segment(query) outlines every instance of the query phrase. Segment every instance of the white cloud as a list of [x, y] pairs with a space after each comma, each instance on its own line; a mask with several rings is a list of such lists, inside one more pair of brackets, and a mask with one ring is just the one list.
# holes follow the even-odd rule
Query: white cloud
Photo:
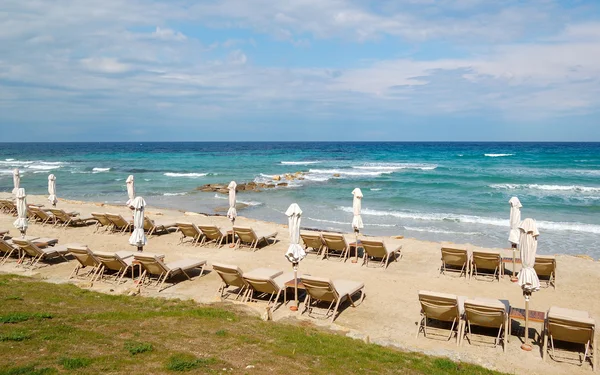
[[187, 39], [185, 35], [180, 32], [167, 28], [156, 27], [156, 30], [151, 35], [157, 39], [165, 41], [183, 41]]
[[86, 58], [80, 60], [81, 64], [88, 70], [95, 72], [115, 74], [116, 73], [123, 73], [131, 70], [132, 68], [128, 65], [120, 62], [114, 58], [107, 58], [103, 57], [97, 58]]

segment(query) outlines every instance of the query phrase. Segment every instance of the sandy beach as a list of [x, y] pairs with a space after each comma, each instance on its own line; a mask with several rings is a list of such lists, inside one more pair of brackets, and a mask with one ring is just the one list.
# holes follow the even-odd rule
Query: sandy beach
[[[414, 337], [420, 309], [417, 294], [420, 289], [466, 296], [509, 300], [512, 307], [524, 308], [524, 299], [520, 288], [505, 275], [499, 282], [460, 278], [453, 274], [440, 275], [440, 247], [446, 245], [474, 250], [479, 248], [467, 243], [461, 244], [431, 242], [410, 238], [398, 239], [376, 237], [383, 240], [390, 246], [403, 245], [403, 257], [385, 269], [338, 261], [336, 257], [325, 261], [311, 253], [300, 264], [300, 272], [335, 279], [346, 279], [364, 282], [366, 298], [356, 309], [345, 305], [333, 325], [328, 320], [311, 318], [289, 310], [289, 303], [273, 312], [274, 321], [291, 318], [307, 320], [318, 326], [330, 326], [333, 330], [374, 343], [479, 364], [488, 368], [512, 373], [581, 374], [592, 372], [589, 362], [580, 367], [573, 363], [560, 363], [550, 359], [542, 360], [539, 335], [542, 328], [542, 323], [531, 323], [530, 327], [536, 331], [533, 352], [523, 352], [521, 348], [524, 322], [512, 320], [512, 335], [505, 354], [500, 346], [493, 348], [493, 336], [483, 337], [485, 343], [477, 342], [457, 347], [454, 340]], [[263, 266], [288, 272], [293, 269], [283, 255], [289, 244], [287, 227], [281, 225], [244, 218], [241, 210], [235, 225], [278, 231], [277, 242], [253, 252], [246, 249], [235, 250], [226, 245], [219, 249], [212, 245], [201, 247], [188, 244], [179, 245], [180, 233], [172, 233], [150, 237], [144, 251], [166, 255], [167, 262], [185, 258], [207, 259], [209, 266], [215, 262], [234, 264], [246, 272]], [[600, 290], [596, 287], [600, 274], [600, 263], [591, 259], [557, 254], [557, 289], [544, 287], [533, 295], [530, 305], [531, 310], [546, 311], [551, 305], [588, 311], [596, 320], [600, 315]], [[31, 222], [27, 235], [58, 238], [59, 244], [76, 243], [86, 244], [92, 251], [136, 250], [128, 242], [128, 234], [94, 233], [94, 226], [74, 228], [55, 228], [49, 225], [43, 226]], [[215, 272], [206, 272], [203, 276], [179, 283], [160, 292], [150, 289], [142, 289], [143, 295], [171, 298], [193, 299], [201, 303], [221, 303], [215, 295], [221, 281]], [[90, 287], [78, 280], [67, 280], [76, 264], [75, 260], [57, 263], [26, 272], [12, 261], [0, 267], [0, 272], [31, 276], [55, 283], [73, 282], [83, 287]], [[158, 222], [192, 222], [198, 224], [213, 224], [229, 230], [232, 225], [226, 217], [187, 213], [183, 211], [159, 209], [148, 206], [145, 214]], [[128, 219], [132, 213], [125, 207], [59, 199], [58, 207], [68, 211], [76, 211], [86, 217], [92, 212], [106, 212], [119, 213]], [[129, 281], [119, 286], [109, 283], [95, 283], [90, 289], [107, 293], [128, 293], [134, 285]], [[14, 216], [0, 213], [0, 229], [9, 229], [13, 237], [19, 233], [13, 226]], [[259, 315], [264, 312], [267, 302], [247, 304], [249, 312]], [[49, 205], [45, 196], [27, 196], [28, 203]], [[512, 251], [504, 250], [503, 257], [512, 256]], [[9, 193], [1, 193], [0, 198], [12, 198]], [[353, 240], [355, 235], [348, 233], [348, 239]]]

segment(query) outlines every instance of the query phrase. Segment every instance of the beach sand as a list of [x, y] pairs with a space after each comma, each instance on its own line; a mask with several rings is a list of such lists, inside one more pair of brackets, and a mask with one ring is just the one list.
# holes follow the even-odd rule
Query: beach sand
[[[300, 263], [299, 272], [336, 279], [346, 279], [365, 282], [366, 300], [355, 309], [345, 304], [334, 324], [329, 324], [329, 320], [308, 317], [289, 310], [290, 303], [273, 312], [273, 320], [297, 318], [373, 343], [474, 363], [493, 369], [511, 373], [580, 374], [592, 372], [588, 362], [582, 367], [549, 359], [543, 362], [540, 350], [542, 323], [530, 323], [530, 328], [535, 330], [535, 342], [532, 352], [523, 352], [521, 348], [524, 322], [512, 321], [513, 332], [505, 354], [500, 345], [494, 349], [492, 336], [483, 337], [484, 343], [465, 343], [458, 348], [454, 339], [415, 337], [420, 308], [417, 296], [418, 290], [428, 290], [472, 297], [507, 299], [513, 307], [524, 308], [524, 299], [520, 288], [506, 276], [500, 282], [460, 278], [453, 274], [439, 275], [440, 246], [448, 245], [471, 249], [479, 249], [474, 245], [430, 242], [407, 238], [401, 240], [386, 238], [386, 243], [403, 245], [403, 257], [385, 269], [338, 261], [336, 257], [325, 261], [312, 253]], [[278, 231], [277, 242], [254, 252], [247, 249], [234, 250], [227, 245], [219, 249], [211, 245], [205, 247], [195, 247], [189, 244], [179, 245], [179, 232], [150, 237], [144, 251], [166, 255], [166, 262], [190, 257], [204, 259], [210, 264], [217, 262], [237, 265], [246, 272], [259, 267], [273, 268], [287, 272], [293, 271], [291, 265], [283, 256], [289, 244], [286, 226], [238, 217], [236, 225]], [[600, 316], [600, 262], [571, 256], [557, 255], [557, 289], [543, 288], [531, 296], [530, 309], [545, 312], [552, 305], [589, 311], [597, 320]], [[27, 235], [58, 238], [61, 245], [73, 242], [86, 244], [90, 249], [104, 251], [135, 250], [128, 242], [128, 234], [94, 233], [94, 226], [75, 228], [57, 228], [31, 223]], [[216, 293], [221, 280], [214, 271], [203, 276], [181, 282], [158, 293], [152, 289], [142, 289], [143, 295], [171, 298], [193, 299], [201, 303], [220, 303]], [[75, 259], [30, 271], [15, 267], [15, 261], [0, 267], [0, 272], [33, 276], [54, 283], [72, 282], [83, 287], [89, 287], [80, 281], [67, 279], [76, 264]], [[160, 222], [184, 221], [199, 224], [214, 224], [226, 230], [231, 228], [231, 223], [224, 216], [190, 215], [180, 211], [146, 207], [146, 215]], [[114, 212], [129, 218], [132, 213], [125, 207], [64, 200], [60, 199], [58, 208], [78, 212], [84, 217], [93, 212]], [[107, 293], [129, 293], [134, 285], [129, 281], [119, 286], [109, 283], [95, 283], [90, 289]], [[12, 224], [15, 217], [0, 213], [0, 229], [10, 229], [12, 236], [19, 234]], [[267, 302], [248, 304], [249, 312], [259, 315], [264, 312]], [[28, 202], [49, 206], [45, 196], [27, 196]], [[512, 256], [512, 251], [504, 250], [503, 257]], [[10, 198], [10, 194], [2, 193], [0, 198]], [[348, 239], [353, 240], [354, 234], [348, 234]]]

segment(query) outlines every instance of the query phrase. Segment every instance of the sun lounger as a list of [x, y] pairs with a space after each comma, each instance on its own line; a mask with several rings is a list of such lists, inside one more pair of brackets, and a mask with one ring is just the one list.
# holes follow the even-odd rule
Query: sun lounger
[[28, 209], [30, 213], [30, 218], [40, 223], [41, 223], [43, 227], [46, 223], [51, 222], [55, 225], [55, 218], [53, 214], [40, 208], [30, 206]]
[[75, 257], [78, 263], [68, 278], [70, 279], [78, 275], [79, 271], [87, 267], [87, 272], [85, 273], [84, 278], [89, 277], [91, 280], [95, 279], [97, 272], [101, 269], [102, 265], [101, 261], [99, 260], [87, 246], [67, 246], [67, 249], [70, 254]]
[[81, 218], [78, 214], [72, 213], [68, 213], [61, 209], [51, 208], [49, 210], [52, 214], [54, 218], [54, 225], [59, 225], [59, 224], [63, 227], [84, 225], [88, 225], [88, 222], [96, 220], [92, 217], [86, 218]]
[[13, 240], [8, 240], [0, 239], [0, 265], [4, 264], [10, 257], [11, 255], [20, 253], [19, 252], [20, 248], [11, 241]]
[[97, 273], [97, 275], [92, 281], [99, 279], [101, 281], [106, 276], [105, 271], [113, 271], [112, 275], [117, 284], [120, 284], [127, 271], [131, 271], [132, 275], [132, 282], [133, 280], [133, 269], [132, 271], [134, 257], [134, 253], [129, 251], [105, 252], [96, 251], [92, 253], [101, 264], [101, 266]]
[[40, 247], [31, 241], [18, 238], [12, 238], [13, 243], [20, 247], [22, 251], [22, 255], [19, 262], [22, 263], [27, 255], [31, 257], [29, 265], [32, 269], [38, 265], [39, 261], [59, 257], [67, 261], [68, 261], [65, 256], [67, 255], [69, 246], [83, 246], [79, 244], [71, 244], [56, 246]]
[[396, 262], [399, 255], [401, 258], [401, 252], [402, 246], [400, 245], [394, 249], [390, 248], [388, 249], [383, 241], [371, 240], [361, 240], [360, 243], [363, 248], [365, 252], [363, 261], [363, 265], [367, 266], [371, 258], [381, 259], [380, 266], [387, 268], [391, 256], [394, 260]]
[[[224, 293], [232, 293], [226, 289], [231, 286], [236, 287], [237, 293], [235, 299], [237, 300], [242, 293], [247, 291], [248, 285], [243, 278], [243, 273], [240, 268], [236, 266], [219, 263], [213, 263], [212, 267], [215, 272], [219, 275], [222, 281], [218, 289], [219, 297], [223, 298]], [[245, 293], [244, 296], [245, 299]]]
[[484, 274], [483, 270], [492, 271], [494, 272], [488, 272], [488, 275], [492, 277], [492, 280], [497, 278], [500, 282], [500, 278], [503, 274], [503, 267], [502, 258], [500, 252], [494, 251], [473, 251], [472, 255], [471, 278], [474, 274], [476, 278], [480, 274]]
[[487, 299], [468, 299], [464, 301], [465, 321], [463, 328], [464, 334], [461, 335], [471, 343], [472, 335], [471, 327], [476, 326], [499, 329], [494, 341], [494, 348], [502, 341], [504, 353], [506, 351], [507, 345], [510, 334], [510, 330], [508, 314], [510, 307], [507, 301], [503, 302], [499, 300]]
[[9, 230], [5, 229], [0, 229], [0, 239], [3, 239], [7, 238], [9, 234]]
[[459, 278], [463, 273], [466, 278], [469, 273], [469, 258], [467, 250], [463, 249], [459, 249], [442, 247], [441, 250], [441, 262], [440, 273], [445, 274], [446, 271], [459, 272]]
[[541, 281], [543, 279], [547, 280], [547, 284], [548, 288], [551, 284], [556, 290], [556, 257], [552, 256], [537, 255], [535, 260], [534, 267], [533, 267]]
[[[346, 260], [349, 252], [349, 246], [344, 236], [340, 234], [335, 234], [324, 233], [322, 236], [325, 246], [324, 254], [323, 259], [327, 258], [331, 255], [339, 255], [340, 260]], [[339, 254], [334, 253], [339, 251]]]
[[105, 213], [106, 217], [109, 219], [112, 224], [112, 231], [114, 232], [116, 231], [120, 233], [124, 233], [128, 231], [131, 231], [133, 227], [133, 221], [131, 220], [128, 221], [119, 214]]
[[179, 244], [182, 244], [186, 238], [191, 238], [191, 241], [194, 246], [200, 242], [202, 235], [202, 233], [198, 227], [193, 223], [187, 223], [179, 222], [175, 224], [177, 225], [178, 230], [181, 234], [181, 236]]
[[167, 279], [180, 273], [182, 273], [189, 279], [191, 279], [188, 273], [190, 270], [200, 268], [200, 275], [204, 274], [204, 269], [206, 265], [206, 260], [192, 259], [184, 259], [164, 264], [160, 256], [137, 253], [134, 256], [136, 262], [140, 263], [144, 270], [144, 271], [140, 278], [140, 285], [144, 285], [143, 284], [148, 275], [153, 275], [158, 276], [156, 282], [156, 286], [158, 286], [158, 291], [161, 291], [164, 283]]
[[2, 203], [2, 211], [5, 213], [9, 214], [16, 215], [17, 211], [16, 205], [15, 204], [12, 200], [6, 199], [1, 201]]
[[[244, 274], [243, 278], [248, 286], [248, 291], [246, 295], [246, 301], [251, 301], [262, 296], [270, 296], [268, 302], [269, 305], [274, 297], [274, 303], [277, 303], [281, 294], [283, 294], [284, 300], [284, 305], [287, 301], [285, 291], [285, 283], [293, 278], [293, 273], [283, 274], [284, 272], [266, 268], [259, 268]], [[254, 293], [258, 293], [255, 299], [254, 297]]]
[[260, 243], [264, 243], [269, 244], [269, 239], [275, 239], [278, 233], [277, 232], [263, 231], [255, 232], [254, 229], [247, 227], [233, 227], [234, 237], [237, 237], [236, 245], [236, 249], [240, 247], [243, 243], [244, 244], [248, 245], [252, 250], [256, 251], [257, 247]]
[[96, 224], [95, 232], [99, 232], [97, 231], [102, 227], [106, 231], [112, 229], [113, 224], [104, 213], [91, 212], [91, 216], [97, 221]]
[[463, 325], [464, 308], [463, 303], [465, 298], [450, 294], [425, 291], [419, 291], [419, 300], [421, 307], [421, 313], [417, 330], [417, 338], [421, 330], [427, 338], [427, 323], [432, 320], [444, 322], [451, 322], [450, 334], [447, 340], [451, 339], [453, 334], [456, 334], [456, 342], [459, 346]]
[[301, 233], [300, 236], [305, 246], [305, 250], [312, 249], [315, 251], [317, 256], [321, 253], [325, 245], [325, 244], [320, 234], [315, 234]]
[[177, 223], [168, 223], [166, 224], [157, 222], [145, 216], [144, 219], [144, 229], [148, 234], [150, 236], [160, 233], [168, 233], [170, 228], [178, 226], [175, 224]]
[[227, 233], [223, 233], [219, 227], [212, 225], [210, 226], [204, 225], [197, 226], [203, 234], [200, 244], [202, 246], [210, 242], [214, 242], [216, 246], [221, 247], [223, 242], [223, 241], [227, 242], [227, 237], [228, 237]]
[[[309, 317], [315, 305], [320, 302], [330, 303], [325, 314], [326, 319], [331, 312], [331, 322], [333, 323], [337, 316], [340, 305], [347, 299], [353, 308], [357, 306], [356, 302], [362, 302], [365, 296], [363, 283], [349, 280], [332, 280], [325, 278], [303, 275], [300, 279], [307, 293], [302, 314], [308, 310]], [[355, 295], [360, 292], [360, 297], [355, 301], [351, 298]]]
[[596, 357], [597, 353], [595, 335], [595, 320], [590, 316], [588, 312], [563, 308], [552, 306], [548, 311], [545, 322], [543, 346], [542, 350], [544, 360], [547, 358], [548, 352], [553, 360], [560, 360], [564, 361], [567, 358], [559, 358], [556, 353], [554, 340], [584, 345], [584, 351], [583, 358], [579, 361], [582, 366], [589, 358], [592, 365], [592, 370], [595, 371], [597, 366], [597, 361]]

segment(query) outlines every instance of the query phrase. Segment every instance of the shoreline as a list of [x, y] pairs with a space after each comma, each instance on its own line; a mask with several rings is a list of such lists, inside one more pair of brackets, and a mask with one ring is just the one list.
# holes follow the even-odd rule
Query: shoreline
[[[365, 283], [366, 299], [356, 309], [345, 305], [334, 324], [289, 311], [290, 304], [282, 306], [273, 312], [274, 321], [291, 318], [298, 319], [376, 344], [479, 364], [491, 369], [514, 373], [533, 372], [556, 374], [567, 372], [577, 374], [590, 373], [588, 366], [579, 367], [550, 360], [543, 362], [536, 345], [534, 352], [526, 353], [519, 349], [521, 337], [517, 337], [522, 322], [513, 321], [513, 333], [506, 354], [502, 353], [502, 348], [467, 344], [457, 347], [454, 342], [414, 336], [420, 309], [417, 294], [420, 289], [471, 297], [507, 299], [513, 307], [524, 308], [524, 302], [520, 288], [509, 281], [508, 277], [492, 282], [481, 280], [458, 278], [453, 275], [439, 275], [440, 246], [452, 246], [474, 250], [483, 248], [464, 243], [436, 242], [405, 238], [400, 240], [384, 237], [386, 244], [402, 244], [403, 257], [396, 262], [391, 262], [386, 270], [334, 260], [322, 260], [311, 254], [300, 263], [299, 272], [334, 279], [347, 279]], [[150, 237], [144, 251], [166, 255], [167, 262], [185, 258], [207, 259], [209, 266], [214, 262], [238, 265], [243, 271], [264, 267], [290, 272], [292, 266], [283, 256], [289, 244], [287, 226], [239, 216], [235, 224], [279, 232], [276, 243], [253, 252], [246, 250], [235, 250], [226, 246], [222, 248], [179, 245], [179, 234], [173, 233]], [[600, 279], [600, 263], [569, 255], [558, 255], [558, 289], [544, 288], [532, 296], [531, 310], [546, 311], [553, 305], [589, 311], [593, 317], [600, 318], [600, 291], [596, 288], [581, 288], [581, 284]], [[59, 238], [59, 244], [74, 242], [86, 244], [93, 251], [135, 250], [128, 243], [128, 235], [93, 233], [93, 227], [70, 228], [64, 229], [30, 223], [28, 235]], [[128, 294], [131, 290], [131, 282], [118, 286], [107, 283], [96, 283], [92, 286], [80, 282], [67, 279], [75, 264], [72, 260], [40, 268], [32, 272], [22, 270], [10, 262], [0, 267], [0, 272], [34, 276], [55, 283], [72, 282], [80, 286], [110, 294]], [[192, 299], [200, 303], [216, 303], [215, 294], [221, 281], [213, 271], [203, 276], [181, 282], [159, 293], [144, 289], [142, 295], [170, 298]], [[187, 215], [182, 211], [148, 206], [146, 213], [150, 218], [163, 222], [187, 221], [199, 224], [209, 222], [228, 230], [231, 224], [226, 217], [201, 214]], [[67, 210], [74, 210], [85, 216], [92, 212], [112, 212], [130, 216], [130, 211], [124, 206], [85, 201], [60, 199], [57, 207]], [[0, 228], [9, 229], [14, 236], [14, 216], [0, 214]], [[260, 316], [264, 311], [265, 303], [248, 303], [249, 310]], [[46, 196], [30, 195], [27, 202], [48, 205]], [[542, 324], [532, 323], [530, 328], [540, 333]], [[353, 241], [354, 235], [346, 232], [347, 237]], [[490, 336], [483, 336], [484, 342], [489, 342]], [[11, 194], [2, 193], [0, 197], [5, 198]], [[509, 256], [509, 250], [501, 255]]]

